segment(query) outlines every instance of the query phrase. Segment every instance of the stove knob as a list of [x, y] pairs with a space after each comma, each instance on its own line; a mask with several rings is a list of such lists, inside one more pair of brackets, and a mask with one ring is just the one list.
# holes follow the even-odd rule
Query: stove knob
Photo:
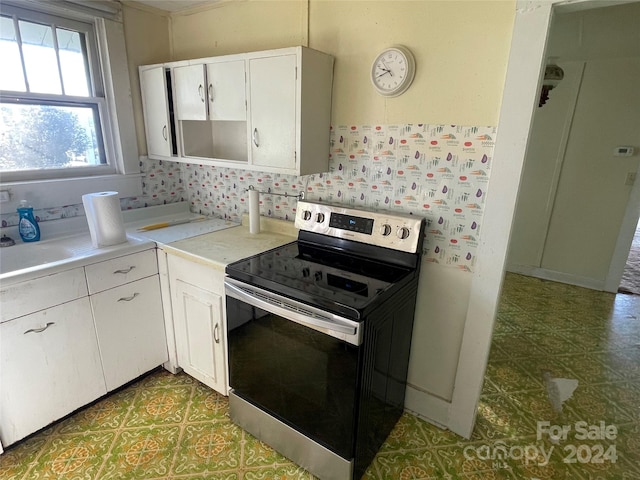
[[380, 234], [384, 236], [389, 236], [391, 233], [392, 229], [391, 225], [387, 224], [383, 224], [380, 228]]
[[307, 221], [311, 219], [312, 215], [312, 212], [308, 210], [304, 210], [302, 213], [303, 220]]
[[323, 223], [325, 219], [325, 217], [324, 213], [317, 213], [316, 218], [316, 222], [319, 223]]
[[398, 229], [397, 234], [398, 238], [403, 239], [404, 239], [408, 238], [410, 234], [410, 230], [406, 227], [400, 227], [402, 228]]

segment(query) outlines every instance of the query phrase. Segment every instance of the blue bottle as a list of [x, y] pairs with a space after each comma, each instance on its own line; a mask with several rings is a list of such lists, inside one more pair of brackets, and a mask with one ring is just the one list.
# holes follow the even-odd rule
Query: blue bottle
[[40, 240], [40, 230], [36, 219], [33, 213], [33, 208], [27, 204], [27, 200], [21, 200], [20, 205], [17, 209], [19, 216], [19, 234], [24, 242], [34, 242]]

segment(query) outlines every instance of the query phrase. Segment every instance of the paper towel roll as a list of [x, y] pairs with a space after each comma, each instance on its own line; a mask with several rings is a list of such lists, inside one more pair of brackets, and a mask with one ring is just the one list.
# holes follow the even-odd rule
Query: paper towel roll
[[254, 189], [249, 189], [249, 228], [251, 234], [256, 234], [260, 232], [260, 222], [259, 199], [259, 192]]
[[97, 192], [83, 195], [82, 199], [93, 245], [96, 248], [114, 245], [126, 242], [126, 233], [124, 227], [118, 192]]

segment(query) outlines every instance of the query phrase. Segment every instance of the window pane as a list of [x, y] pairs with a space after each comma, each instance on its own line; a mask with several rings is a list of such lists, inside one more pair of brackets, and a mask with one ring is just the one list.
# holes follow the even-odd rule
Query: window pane
[[81, 35], [80, 33], [58, 28], [56, 30], [59, 53], [65, 95], [85, 96], [89, 96], [88, 75], [85, 59]]
[[19, 49], [12, 18], [11, 17], [0, 17], [0, 57], [2, 60], [2, 69], [0, 69], [0, 89], [18, 91], [26, 91]]
[[32, 105], [0, 103], [0, 170], [4, 171], [93, 166], [105, 163], [100, 154], [100, 146], [97, 139], [98, 126], [97, 106], [74, 106]]
[[29, 88], [30, 92], [40, 93], [61, 94], [62, 92], [59, 76], [57, 59], [53, 41], [53, 33], [51, 27], [24, 21], [19, 21], [19, 25], [22, 42], [22, 46]]

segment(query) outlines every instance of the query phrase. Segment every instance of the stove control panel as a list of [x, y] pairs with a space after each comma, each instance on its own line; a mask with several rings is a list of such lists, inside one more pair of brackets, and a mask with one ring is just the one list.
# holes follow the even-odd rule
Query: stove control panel
[[392, 249], [413, 253], [417, 250], [421, 228], [422, 217], [404, 214], [381, 211], [372, 211], [349, 208], [339, 205], [323, 204], [305, 201], [298, 201], [295, 223], [296, 228], [339, 238], [343, 238]]

